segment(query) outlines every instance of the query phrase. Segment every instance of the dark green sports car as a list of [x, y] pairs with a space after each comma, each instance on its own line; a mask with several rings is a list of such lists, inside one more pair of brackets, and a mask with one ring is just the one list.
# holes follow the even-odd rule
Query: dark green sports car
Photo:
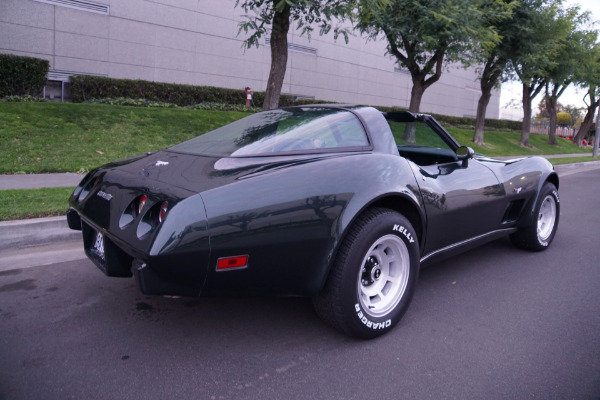
[[559, 221], [558, 177], [549, 162], [539, 157], [502, 161], [488, 158], [458, 144], [432, 116], [402, 112], [383, 113], [371, 107], [336, 105], [313, 105], [260, 112], [167, 149], [108, 164], [90, 172], [70, 196], [69, 227], [82, 230], [86, 254], [107, 276], [134, 277], [144, 294], [196, 296], [219, 294], [257, 293], [312, 296], [317, 311], [327, 322], [351, 335], [369, 339], [389, 331], [401, 318], [413, 297], [420, 266], [508, 234], [517, 246], [535, 251], [544, 250], [552, 241]]

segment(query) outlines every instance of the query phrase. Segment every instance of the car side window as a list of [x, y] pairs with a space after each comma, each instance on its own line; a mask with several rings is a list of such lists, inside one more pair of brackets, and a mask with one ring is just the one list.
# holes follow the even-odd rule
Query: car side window
[[446, 143], [434, 130], [424, 123], [420, 122], [391, 122], [390, 127], [397, 145], [402, 146], [415, 146], [436, 148], [451, 149]]
[[438, 164], [456, 161], [457, 159], [456, 155], [452, 148], [439, 136], [440, 135], [425, 123], [419, 121], [411, 122], [406, 122], [388, 121], [401, 156], [409, 159], [419, 165], [427, 165]]

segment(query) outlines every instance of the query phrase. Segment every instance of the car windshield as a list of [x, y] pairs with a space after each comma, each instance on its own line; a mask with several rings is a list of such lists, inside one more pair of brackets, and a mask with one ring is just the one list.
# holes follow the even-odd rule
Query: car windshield
[[355, 115], [346, 110], [309, 107], [311, 108], [294, 108], [273, 110], [257, 113], [172, 147], [171, 150], [201, 155], [226, 156], [238, 157], [276, 155], [288, 153], [305, 153], [329, 151], [336, 149], [360, 148], [369, 146], [368, 138], [361, 123]]

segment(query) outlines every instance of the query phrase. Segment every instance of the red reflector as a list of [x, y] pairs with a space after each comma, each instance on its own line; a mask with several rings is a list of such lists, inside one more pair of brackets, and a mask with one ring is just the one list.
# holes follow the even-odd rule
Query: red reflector
[[248, 260], [249, 256], [245, 255], [241, 256], [222, 258], [218, 259], [217, 266], [217, 270], [222, 270], [238, 268], [246, 268], [248, 264]]
[[163, 202], [160, 207], [159, 216], [159, 223], [161, 223], [165, 216], [167, 212], [168, 208], [168, 202]]
[[138, 209], [138, 215], [141, 214], [142, 210], [143, 209], [145, 204], [147, 200], [147, 196], [143, 194], [139, 200]]

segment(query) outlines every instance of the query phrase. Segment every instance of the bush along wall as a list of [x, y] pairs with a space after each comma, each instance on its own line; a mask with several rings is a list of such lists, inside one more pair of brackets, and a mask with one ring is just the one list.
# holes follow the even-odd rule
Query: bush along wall
[[[78, 75], [70, 77], [72, 102], [84, 102], [92, 99], [117, 98], [143, 99], [148, 101], [170, 103], [180, 106], [189, 106], [204, 103], [245, 104], [244, 88], [236, 89], [230, 89], [207, 86], [196, 86], [181, 84], [167, 83], [139, 80], [117, 79], [102, 77]], [[261, 107], [264, 100], [264, 92], [254, 92], [252, 102], [254, 106]], [[281, 95], [280, 106], [288, 106], [294, 104], [294, 96]]]
[[[243, 88], [237, 89], [230, 89], [207, 86], [198, 86], [137, 80], [120, 79], [92, 76], [70, 76], [72, 102], [109, 102], [113, 104], [119, 104], [118, 99], [137, 102], [141, 105], [146, 102], [174, 104], [181, 107], [201, 105], [202, 110], [209, 104], [211, 109], [228, 108], [224, 105], [231, 105], [244, 106], [246, 101]], [[518, 131], [522, 130], [522, 122], [505, 120], [486, 119], [486, 129], [503, 131], [507, 130]], [[445, 125], [472, 128], [475, 124], [475, 119], [470, 117], [457, 117], [433, 114], [435, 118]], [[294, 96], [281, 94], [279, 106], [284, 107], [299, 105], [318, 104], [331, 102], [319, 100], [300, 100], [296, 101]], [[254, 92], [252, 103], [252, 107], [257, 109], [263, 106], [265, 92]], [[397, 107], [374, 106], [380, 111], [396, 111], [405, 109]]]
[[46, 78], [49, 68], [49, 61], [31, 57], [27, 57], [8, 54], [0, 54], [0, 98], [7, 96], [16, 96], [39, 95], [46, 83]]

